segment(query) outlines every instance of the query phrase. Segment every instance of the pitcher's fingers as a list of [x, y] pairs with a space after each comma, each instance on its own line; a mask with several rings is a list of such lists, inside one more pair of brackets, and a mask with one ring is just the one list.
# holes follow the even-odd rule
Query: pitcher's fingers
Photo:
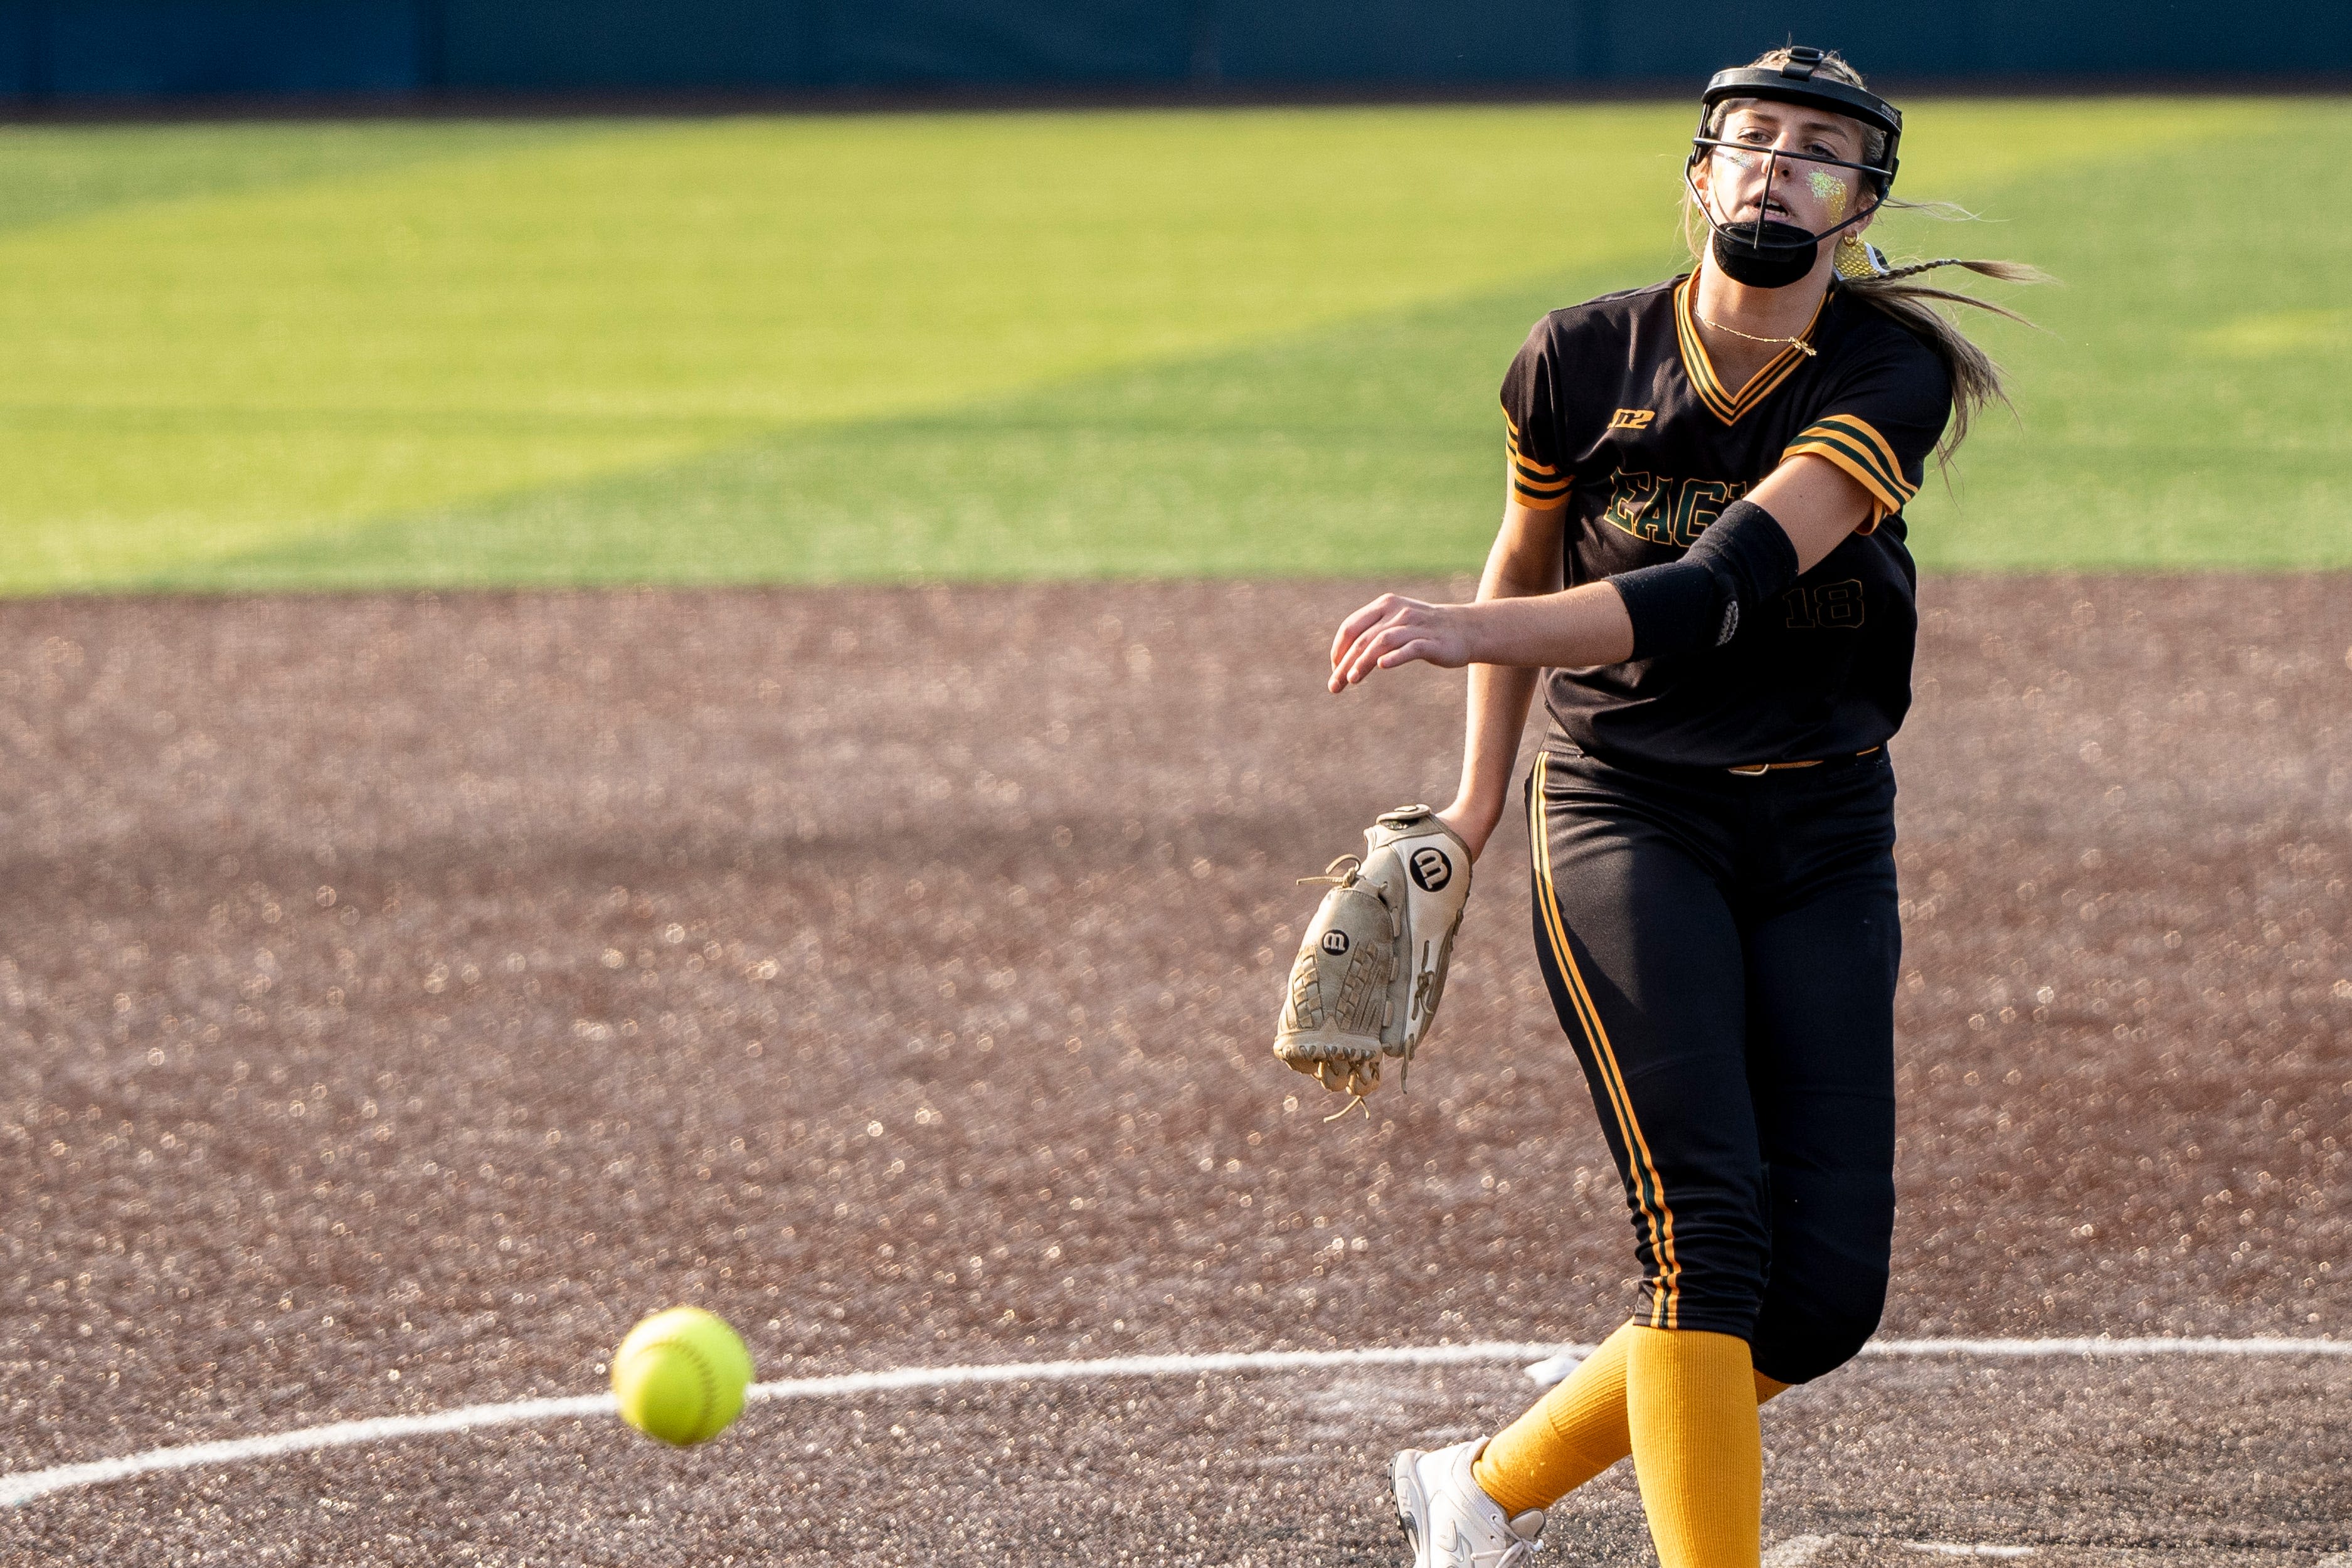
[[1369, 603], [1345, 617], [1336, 630], [1330, 654], [1331, 665], [1336, 668], [1340, 665], [1344, 653], [1356, 640], [1375, 606]]
[[1331, 690], [1339, 692], [1358, 682], [1362, 678], [1358, 668], [1366, 639], [1359, 639], [1343, 653], [1330, 678]]
[[1343, 651], [1353, 644], [1366, 629], [1378, 622], [1391, 608], [1391, 596], [1384, 595], [1360, 607], [1343, 621], [1335, 635], [1331, 656], [1334, 668], [1339, 667]]
[[1377, 668], [1390, 668], [1388, 655], [1401, 646], [1420, 639], [1420, 634], [1414, 629], [1400, 624], [1392, 623], [1381, 626], [1362, 640], [1352, 653], [1349, 666], [1350, 684], [1360, 682]]
[[1353, 648], [1348, 648], [1348, 684], [1356, 684], [1379, 668], [1381, 658], [1395, 641], [1395, 627], [1381, 625], [1358, 639]]
[[1427, 659], [1433, 663], [1441, 651], [1436, 643], [1428, 639], [1417, 637], [1382, 654], [1377, 660], [1377, 668], [1384, 669], [1392, 668], [1417, 659]]
[[1330, 680], [1330, 689], [1336, 693], [1361, 679], [1360, 666], [1365, 649], [1378, 634], [1375, 630], [1361, 633], [1337, 657]]

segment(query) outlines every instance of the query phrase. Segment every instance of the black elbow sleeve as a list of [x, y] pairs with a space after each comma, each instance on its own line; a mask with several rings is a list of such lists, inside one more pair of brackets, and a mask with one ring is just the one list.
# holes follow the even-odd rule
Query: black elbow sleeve
[[1633, 660], [1647, 659], [1662, 654], [1712, 646], [1718, 641], [1718, 628], [1724, 625], [1723, 595], [1717, 576], [1703, 564], [1683, 559], [1616, 574], [1607, 579], [1622, 598], [1633, 632]]
[[1633, 627], [1633, 659], [1723, 646], [1767, 603], [1786, 591], [1798, 576], [1798, 560], [1793, 543], [1776, 518], [1759, 505], [1742, 500], [1732, 503], [1706, 528], [1681, 559], [1614, 575], [1608, 580], [1617, 587]]

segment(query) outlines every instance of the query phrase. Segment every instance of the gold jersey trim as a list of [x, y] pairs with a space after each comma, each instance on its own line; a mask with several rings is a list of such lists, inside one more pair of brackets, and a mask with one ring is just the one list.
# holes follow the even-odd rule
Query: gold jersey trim
[[1694, 271], [1675, 289], [1674, 301], [1679, 349], [1685, 374], [1703, 404], [1725, 425], [1733, 424], [1769, 395], [1809, 357], [1805, 347], [1820, 320], [1827, 300], [1826, 290], [1799, 338], [1759, 369], [1736, 394], [1726, 388], [1712, 363], [1698, 330], [1694, 305], [1697, 272]]
[[1799, 455], [1817, 456], [1832, 463], [1858, 482], [1871, 497], [1876, 509], [1868, 529], [1873, 529], [1886, 516], [1897, 511], [1916, 494], [1916, 487], [1906, 483], [1891, 445], [1867, 422], [1853, 415], [1836, 415], [1817, 422], [1800, 433], [1780, 454], [1783, 461]]
[[1537, 462], [1527, 456], [1520, 448], [1517, 427], [1507, 412], [1507, 470], [1512, 493], [1521, 505], [1538, 510], [1555, 510], [1566, 506], [1573, 477], [1560, 475], [1554, 466]]

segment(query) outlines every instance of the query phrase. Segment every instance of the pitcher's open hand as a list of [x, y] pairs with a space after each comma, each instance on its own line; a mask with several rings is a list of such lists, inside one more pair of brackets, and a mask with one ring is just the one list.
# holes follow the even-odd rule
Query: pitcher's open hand
[[1331, 651], [1332, 669], [1328, 689], [1336, 694], [1365, 679], [1373, 670], [1391, 668], [1417, 660], [1453, 669], [1471, 663], [1466, 614], [1473, 606], [1426, 603], [1387, 593], [1360, 608], [1346, 619], [1337, 632]]

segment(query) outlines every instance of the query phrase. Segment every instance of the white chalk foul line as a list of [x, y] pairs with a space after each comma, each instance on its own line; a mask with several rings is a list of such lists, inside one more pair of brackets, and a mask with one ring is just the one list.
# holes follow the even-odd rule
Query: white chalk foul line
[[1947, 1355], [1999, 1358], [2130, 1358], [2157, 1355], [2240, 1356], [2352, 1355], [2352, 1340], [2271, 1338], [2167, 1337], [2120, 1338], [2102, 1336], [2075, 1338], [2010, 1339], [1948, 1338], [1871, 1341], [1860, 1352], [1866, 1357], [1916, 1357]]
[[370, 1418], [246, 1437], [155, 1449], [140, 1454], [0, 1477], [0, 1505], [14, 1505], [56, 1492], [158, 1472], [245, 1462], [261, 1458], [419, 1436], [467, 1432], [487, 1427], [610, 1413], [614, 1407], [613, 1396], [607, 1394], [524, 1401], [459, 1408], [415, 1416]]
[[[1322, 1351], [1201, 1353], [901, 1369], [774, 1381], [752, 1385], [748, 1400], [822, 1399], [914, 1389], [1129, 1377], [1175, 1377], [1380, 1366], [1433, 1366], [1541, 1360], [1555, 1367], [1590, 1352], [1591, 1347], [1481, 1341], [1464, 1344]], [[426, 1436], [469, 1433], [506, 1426], [613, 1415], [614, 1398], [604, 1394], [461, 1407], [436, 1413], [341, 1422], [248, 1437], [165, 1447], [124, 1457], [0, 1476], [0, 1506], [16, 1505], [65, 1490], [154, 1474]], [[2352, 1355], [2352, 1341], [2280, 1339], [2084, 1339], [2032, 1340], [1921, 1339], [1872, 1342], [1864, 1356], [2125, 1357], [2157, 1355]]]
[[[1556, 1353], [1561, 1347], [1550, 1344], [1475, 1342], [1466, 1344], [1314, 1352], [1230, 1352], [899, 1369], [757, 1383], [747, 1391], [747, 1400], [818, 1399], [936, 1387], [1122, 1377], [1160, 1377], [1388, 1365], [1423, 1366], [1518, 1361]], [[161, 1472], [222, 1465], [415, 1436], [471, 1432], [511, 1425], [615, 1415], [613, 1395], [604, 1394], [469, 1406], [419, 1415], [362, 1419], [255, 1436], [161, 1448], [131, 1456], [0, 1476], [0, 1506], [19, 1504], [56, 1492]]]

